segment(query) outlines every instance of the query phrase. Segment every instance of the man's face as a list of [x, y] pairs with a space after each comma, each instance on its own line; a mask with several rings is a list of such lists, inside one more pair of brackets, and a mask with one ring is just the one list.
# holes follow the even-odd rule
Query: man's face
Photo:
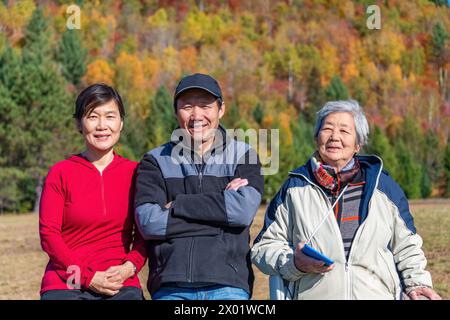
[[211, 139], [214, 139], [215, 132], [219, 125], [219, 121], [225, 113], [225, 107], [224, 103], [220, 108], [216, 97], [204, 90], [200, 89], [190, 89], [178, 96], [177, 103], [177, 117], [180, 127], [186, 130], [193, 139], [194, 141], [203, 143]]

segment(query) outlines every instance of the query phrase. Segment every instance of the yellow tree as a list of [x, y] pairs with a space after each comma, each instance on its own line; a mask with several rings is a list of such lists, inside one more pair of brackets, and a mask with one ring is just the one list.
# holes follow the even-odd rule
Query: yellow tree
[[160, 74], [160, 64], [158, 60], [152, 56], [148, 55], [145, 55], [142, 60], [142, 64], [143, 68], [144, 76], [147, 82], [147, 84], [149, 91], [153, 93], [160, 85], [158, 82], [159, 72]]
[[337, 49], [331, 44], [327, 41], [324, 41], [320, 49], [320, 55], [321, 57], [319, 67], [323, 87], [326, 86], [333, 76], [339, 74], [339, 67], [340, 63], [337, 54]]
[[22, 29], [30, 20], [36, 6], [33, 0], [24, 0], [22, 1], [17, 1], [11, 2], [10, 0], [7, 6], [5, 1], [0, 2], [0, 30], [4, 30], [8, 35], [10, 40], [13, 44], [20, 40], [23, 36]]
[[167, 86], [167, 88], [173, 88], [174, 84], [179, 80], [182, 74], [181, 73], [183, 61], [180, 60], [179, 52], [173, 46], [169, 46], [163, 50], [161, 54], [156, 57], [160, 65], [159, 81], [159, 85]]
[[136, 55], [127, 53], [122, 51], [118, 56], [116, 60], [116, 69], [115, 84], [118, 90], [127, 102], [131, 112], [137, 114], [142, 117], [145, 117], [148, 101], [148, 97], [146, 81], [144, 73], [144, 68], [142, 62]]
[[160, 54], [167, 46], [173, 45], [177, 42], [176, 29], [176, 23], [172, 17], [169, 10], [167, 10], [164, 8], [159, 8], [156, 12], [147, 19], [146, 24], [146, 30], [144, 34], [143, 41], [143, 47], [150, 49], [154, 52], [158, 52]]
[[190, 46], [180, 50], [179, 55], [180, 60], [182, 63], [181, 62], [181, 67], [183, 71], [183, 73], [193, 73], [196, 71], [197, 65], [197, 58], [198, 54], [196, 49], [195, 48], [195, 47]]
[[405, 46], [403, 41], [403, 37], [399, 34], [386, 28], [375, 34], [371, 34], [371, 35], [367, 43], [368, 47], [368, 52], [372, 55], [372, 59], [383, 65], [386, 69], [390, 64], [399, 64], [405, 50]]
[[114, 50], [115, 42], [112, 37], [117, 26], [117, 21], [113, 14], [114, 13], [104, 14], [101, 12], [92, 4], [88, 2], [83, 8], [83, 17], [81, 30], [84, 38], [86, 47], [103, 56], [110, 56]]
[[114, 71], [106, 60], [99, 58], [88, 64], [86, 73], [83, 79], [84, 83], [88, 85], [101, 82], [111, 85], [113, 85], [115, 72]]

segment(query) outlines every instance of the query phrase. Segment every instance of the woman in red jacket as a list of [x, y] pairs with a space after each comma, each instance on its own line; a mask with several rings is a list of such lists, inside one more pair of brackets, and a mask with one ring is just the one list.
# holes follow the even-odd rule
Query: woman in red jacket
[[50, 170], [45, 181], [40, 204], [40, 223], [39, 228], [42, 248], [48, 254], [50, 259], [43, 277], [40, 291], [42, 300], [62, 299], [144, 299], [137, 274], [146, 262], [145, 243], [135, 227], [133, 209], [133, 182], [134, 172], [137, 164], [116, 154], [112, 149], [119, 139], [125, 113], [121, 98], [115, 89], [104, 84], [95, 84], [81, 91], [76, 101], [75, 117], [79, 131], [84, 137], [86, 150], [54, 165]]

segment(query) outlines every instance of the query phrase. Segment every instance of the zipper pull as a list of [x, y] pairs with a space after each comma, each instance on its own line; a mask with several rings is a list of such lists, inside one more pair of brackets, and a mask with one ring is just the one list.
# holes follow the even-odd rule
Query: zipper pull
[[348, 267], [348, 262], [346, 262], [345, 265], [345, 271], [348, 272], [349, 266]]
[[199, 186], [199, 191], [202, 192], [202, 179], [203, 175], [201, 171], [199, 174], [199, 183], [198, 188]]

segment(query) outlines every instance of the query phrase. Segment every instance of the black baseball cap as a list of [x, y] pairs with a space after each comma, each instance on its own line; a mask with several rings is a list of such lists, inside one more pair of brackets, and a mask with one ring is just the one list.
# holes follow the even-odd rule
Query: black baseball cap
[[219, 100], [219, 106], [222, 102], [222, 92], [220, 87], [218, 83], [215, 79], [208, 75], [199, 73], [194, 73], [196, 74], [189, 75], [182, 78], [175, 90], [174, 99], [174, 107], [176, 111], [177, 99], [180, 94], [187, 90], [195, 88], [202, 89], [208, 92], [214, 96]]

